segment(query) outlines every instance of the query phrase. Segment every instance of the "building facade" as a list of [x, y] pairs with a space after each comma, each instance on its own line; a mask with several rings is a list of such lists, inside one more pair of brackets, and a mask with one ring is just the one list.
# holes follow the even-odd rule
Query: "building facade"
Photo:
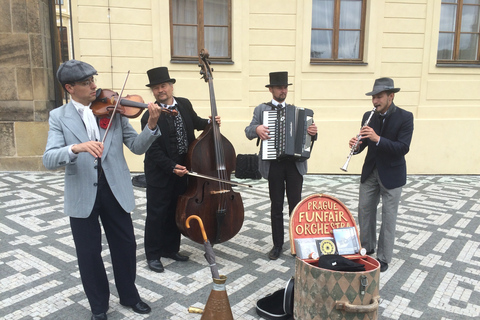
[[[168, 66], [171, 77], [176, 78], [175, 95], [189, 98], [200, 116], [206, 117], [211, 113], [208, 85], [200, 78], [197, 53], [204, 47], [211, 54], [217, 111], [222, 117], [221, 133], [233, 143], [237, 153], [258, 153], [256, 142], [245, 139], [244, 129], [250, 122], [255, 106], [272, 98], [265, 85], [269, 82], [268, 73], [274, 71], [288, 71], [290, 85], [287, 102], [313, 110], [319, 133], [309, 163], [309, 173], [339, 174], [349, 152], [348, 142], [360, 129], [362, 115], [373, 107], [365, 93], [371, 91], [375, 78], [390, 76], [401, 90], [395, 97], [395, 104], [414, 113], [415, 125], [412, 143], [407, 159], [408, 174], [479, 174], [480, 147], [467, 148], [466, 142], [480, 135], [480, 115], [479, 22], [479, 1], [395, 0], [266, 0], [262, 1], [216, 0], [71, 0], [72, 47], [75, 58], [93, 64], [98, 71], [97, 86], [120, 92], [128, 70], [130, 75], [125, 87], [125, 94], [140, 94], [146, 102], [154, 100], [147, 87], [146, 70], [159, 66]], [[143, 156], [136, 156], [125, 150], [131, 171], [143, 172]], [[361, 154], [353, 157], [348, 168], [349, 173], [359, 173], [365, 156]], [[133, 125], [140, 130], [139, 119], [130, 119]]]

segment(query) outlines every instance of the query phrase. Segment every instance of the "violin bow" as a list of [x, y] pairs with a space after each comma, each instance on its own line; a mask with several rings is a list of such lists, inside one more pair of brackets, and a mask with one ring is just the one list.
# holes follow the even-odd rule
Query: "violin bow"
[[[128, 70], [124, 83], [122, 87], [121, 92], [118, 99], [117, 100], [109, 122], [106, 129], [105, 133], [101, 142], [103, 144], [111, 126], [112, 120], [117, 110], [117, 108], [121, 99], [128, 77], [130, 72], [130, 70]], [[95, 158], [94, 163], [96, 164], [98, 160], [98, 158]]]
[[[113, 119], [117, 110], [117, 108], [121, 99], [126, 83], [130, 73], [130, 70], [128, 70], [127, 74], [118, 99], [117, 100], [115, 106], [111, 115], [110, 118]], [[107, 135], [108, 132], [111, 126], [112, 121], [110, 120], [107, 127], [103, 138], [101, 142], [103, 144]]]
[[240, 186], [248, 187], [252, 188], [253, 186], [251, 185], [240, 183], [228, 180], [226, 180], [218, 178], [211, 176], [200, 174], [192, 171], [188, 171], [187, 174], [196, 177], [211, 180], [228, 184]]

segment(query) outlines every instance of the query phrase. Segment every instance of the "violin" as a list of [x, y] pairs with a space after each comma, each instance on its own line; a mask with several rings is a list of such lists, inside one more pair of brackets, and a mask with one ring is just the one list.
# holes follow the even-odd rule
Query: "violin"
[[[99, 118], [111, 117], [111, 116], [119, 98], [119, 94], [112, 90], [99, 88], [96, 92], [96, 100], [92, 103], [91, 107], [93, 114]], [[148, 104], [145, 104], [143, 98], [139, 95], [127, 95], [126, 97], [120, 98], [116, 112], [128, 118], [135, 118], [141, 115], [144, 109], [148, 108]], [[162, 111], [170, 115], [175, 116], [178, 114], [178, 110], [172, 110], [162, 107]]]

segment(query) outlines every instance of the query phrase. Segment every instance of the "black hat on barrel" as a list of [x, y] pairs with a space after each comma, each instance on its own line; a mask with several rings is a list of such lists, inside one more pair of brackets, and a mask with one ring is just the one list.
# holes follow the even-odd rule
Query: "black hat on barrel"
[[166, 67], [159, 67], [148, 70], [147, 73], [150, 83], [145, 86], [149, 87], [166, 82], [175, 83], [177, 79], [172, 78], [171, 79], [169, 75], [168, 68]]
[[269, 73], [270, 83], [266, 85], [266, 87], [277, 86], [284, 86], [293, 85], [290, 83], [288, 83], [288, 72], [284, 71], [280, 72], [273, 72]]

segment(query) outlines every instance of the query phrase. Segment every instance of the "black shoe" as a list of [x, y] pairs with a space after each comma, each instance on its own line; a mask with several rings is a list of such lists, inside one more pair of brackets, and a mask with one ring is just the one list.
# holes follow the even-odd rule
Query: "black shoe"
[[92, 314], [91, 320], [107, 320], [107, 317], [106, 313], [102, 313], [98, 314]]
[[187, 256], [181, 255], [181, 254], [177, 252], [178, 253], [172, 253], [164, 255], [161, 256], [167, 258], [169, 258], [178, 261], [185, 262], [189, 260], [189, 257]]
[[274, 260], [278, 259], [281, 253], [282, 249], [282, 247], [278, 247], [274, 246], [271, 250], [268, 255], [269, 259]]
[[385, 272], [388, 268], [388, 263], [384, 262], [380, 260], [378, 260], [380, 264], [380, 272]]
[[132, 306], [125, 306], [127, 307], [131, 307], [134, 312], [136, 313], [143, 314], [147, 314], [151, 312], [151, 308], [144, 302], [140, 300], [138, 303]]
[[160, 273], [164, 272], [164, 269], [163, 265], [160, 260], [156, 259], [158, 260], [147, 260], [147, 262], [149, 269], [155, 272]]
[[371, 250], [366, 252], [366, 255], [371, 255], [375, 253], [375, 250], [373, 249]]

